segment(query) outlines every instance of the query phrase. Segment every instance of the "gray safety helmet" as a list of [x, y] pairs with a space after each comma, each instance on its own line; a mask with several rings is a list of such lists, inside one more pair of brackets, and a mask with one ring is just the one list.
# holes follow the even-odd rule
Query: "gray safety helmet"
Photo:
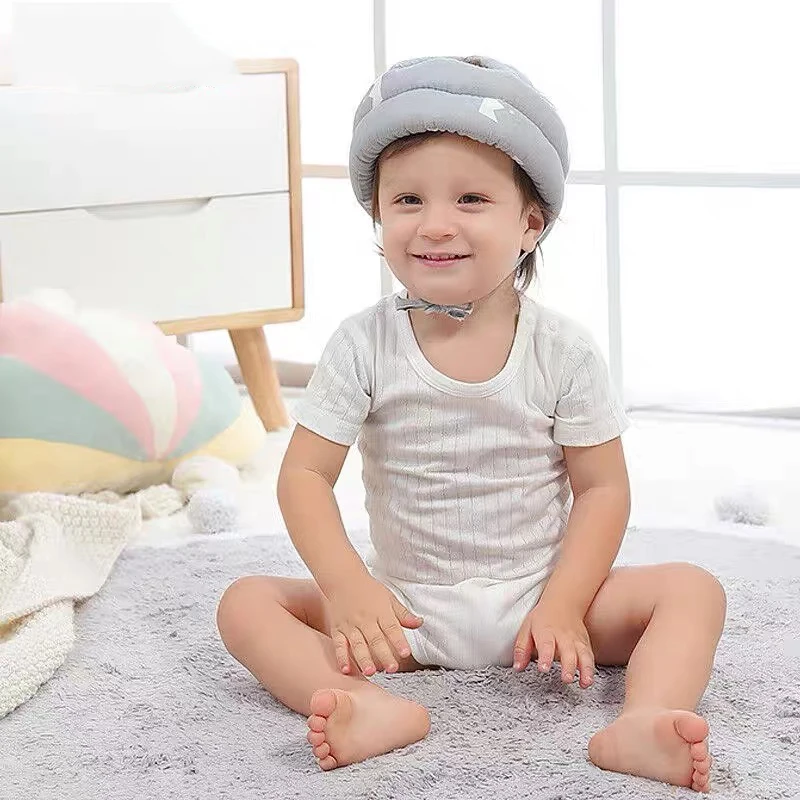
[[544, 230], [539, 241], [546, 236], [563, 205], [565, 183], [569, 169], [569, 149], [564, 125], [551, 102], [534, 87], [528, 78], [511, 66], [490, 58], [426, 57], [399, 62], [378, 77], [357, 108], [349, 157], [349, 174], [358, 202], [371, 214], [376, 162], [383, 149], [391, 143], [408, 135], [429, 131], [441, 131], [459, 134], [500, 149], [520, 165], [532, 180], [543, 201], [553, 213], [553, 220]]

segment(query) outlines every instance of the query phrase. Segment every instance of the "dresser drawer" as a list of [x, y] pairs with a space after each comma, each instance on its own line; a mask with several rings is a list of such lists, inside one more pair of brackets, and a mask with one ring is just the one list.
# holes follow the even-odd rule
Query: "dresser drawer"
[[293, 304], [288, 191], [202, 200], [0, 215], [0, 301], [11, 301], [40, 288], [65, 289], [79, 305], [112, 307], [156, 321], [172, 320], [291, 308]]
[[68, 92], [18, 87], [0, 87], [0, 214], [194, 198], [203, 198], [288, 191], [287, 112], [286, 74], [280, 72], [237, 76], [219, 85], [172, 93]]

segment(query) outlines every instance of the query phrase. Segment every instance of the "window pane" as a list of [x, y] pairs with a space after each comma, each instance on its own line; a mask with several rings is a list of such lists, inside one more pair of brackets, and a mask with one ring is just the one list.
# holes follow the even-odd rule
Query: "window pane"
[[617, 54], [620, 167], [625, 170], [694, 170], [744, 172], [800, 171], [800, 105], [797, 101], [797, 76], [800, 72], [800, 50], [796, 47], [800, 22], [800, 4], [792, 0], [764, 0], [757, 5], [745, 0], [648, 0], [617, 0]]
[[621, 190], [622, 325], [625, 400], [634, 405], [663, 404], [697, 410], [752, 410], [800, 406], [800, 371], [797, 367], [800, 335], [797, 319], [797, 299], [800, 294], [800, 271], [796, 243], [796, 225], [800, 212], [800, 190], [632, 187]]
[[6, 59], [10, 60], [10, 53], [6, 52], [5, 48], [10, 46], [10, 42], [12, 15], [12, 0], [0, 0], [0, 45], [3, 49], [3, 53], [0, 56], [0, 60]]
[[537, 265], [538, 277], [526, 293], [545, 305], [560, 311], [588, 328], [602, 350], [605, 358], [609, 360], [607, 277], [606, 260], [604, 188], [594, 186], [567, 184], [565, 203], [559, 219], [541, 247], [544, 256]]
[[507, 62], [527, 74], [533, 84], [553, 102], [565, 123], [572, 156], [571, 169], [590, 170], [602, 168], [604, 162], [602, 124], [602, 49], [599, 0], [575, 0], [569, 3], [557, 3], [534, 0], [522, 4], [514, 0], [494, 0], [488, 8], [484, 0], [433, 2], [426, 0], [387, 0], [387, 64], [413, 57], [436, 55], [484, 55]]
[[302, 160], [307, 163], [347, 164], [352, 118], [359, 101], [374, 77], [372, 15], [372, 3], [367, 0], [349, 0], [346, 12], [340, 5], [319, 0], [299, 2], [266, 3], [247, 0], [177, 0], [175, 6], [192, 28], [207, 41], [235, 58], [293, 58], [299, 62]]

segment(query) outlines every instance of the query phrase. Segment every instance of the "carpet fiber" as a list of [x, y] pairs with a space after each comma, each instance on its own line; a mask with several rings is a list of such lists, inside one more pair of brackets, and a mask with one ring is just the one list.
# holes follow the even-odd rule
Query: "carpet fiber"
[[[136, 549], [124, 553], [104, 589], [77, 609], [77, 643], [60, 672], [31, 700], [0, 723], [0, 797], [4, 800], [184, 799], [353, 798], [536, 798], [540, 800], [698, 797], [691, 791], [598, 770], [585, 757], [589, 735], [613, 719], [623, 697], [623, 669], [602, 668], [588, 691], [562, 686], [555, 673], [541, 678], [532, 670], [520, 675], [498, 668], [475, 672], [434, 671], [379, 677], [379, 683], [427, 705], [434, 723], [429, 738], [401, 751], [329, 773], [319, 772], [306, 742], [304, 719], [276, 703], [222, 648], [213, 622], [218, 595], [235, 576], [255, 572], [302, 575], [306, 572], [285, 537], [257, 537], [231, 541], [203, 540], [178, 549]], [[622, 563], [692, 560], [714, 571], [728, 590], [729, 614], [712, 681], [699, 709], [710, 720], [713, 793], [717, 798], [800, 798], [800, 550], [778, 544], [687, 532], [630, 531], [623, 549]]]

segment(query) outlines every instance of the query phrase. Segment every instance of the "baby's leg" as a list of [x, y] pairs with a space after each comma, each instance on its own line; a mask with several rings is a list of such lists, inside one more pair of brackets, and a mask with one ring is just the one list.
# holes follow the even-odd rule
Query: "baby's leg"
[[602, 768], [649, 777], [707, 792], [711, 760], [707, 748], [708, 723], [693, 712], [707, 685], [725, 618], [726, 602], [724, 591], [718, 581], [707, 572], [688, 563], [616, 568], [599, 590], [585, 618], [597, 664], [620, 665], [627, 664], [625, 702], [619, 719], [593, 737], [588, 747], [591, 760]]
[[[281, 702], [308, 717], [309, 732], [307, 738], [321, 767], [327, 769], [345, 765], [407, 745], [426, 736], [430, 724], [427, 711], [421, 705], [394, 696], [372, 683], [355, 669], [352, 675], [342, 675], [336, 661], [334, 644], [329, 635], [330, 627], [327, 601], [313, 580], [262, 576], [239, 579], [227, 589], [218, 605], [217, 620], [221, 636], [228, 650]], [[406, 671], [419, 667], [413, 657], [398, 659], [400, 671]]]

